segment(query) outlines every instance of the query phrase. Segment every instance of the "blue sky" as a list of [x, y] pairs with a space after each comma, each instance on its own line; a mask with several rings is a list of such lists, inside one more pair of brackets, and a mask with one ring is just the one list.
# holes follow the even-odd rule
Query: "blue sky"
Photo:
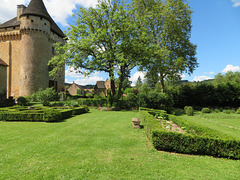
[[[228, 71], [240, 71], [240, 0], [189, 0], [189, 4], [194, 12], [192, 20], [192, 36], [191, 41], [197, 45], [197, 57], [199, 66], [191, 76], [183, 74], [183, 79], [186, 79], [190, 81], [201, 81], [207, 79], [214, 78], [215, 75], [219, 73], [224, 73]], [[58, 0], [43, 0], [50, 14], [60, 27], [65, 31], [74, 21], [71, 17], [71, 14], [76, 10], [76, 6], [80, 5], [85, 7], [96, 6], [97, 0], [61, 0], [61, 4]], [[1, 5], [0, 8], [0, 22], [2, 23], [16, 16], [16, 6], [20, 4], [28, 4], [30, 0], [0, 0]], [[66, 81], [70, 82], [74, 81], [81, 85], [90, 84], [95, 84], [97, 80], [104, 80], [108, 78], [107, 74], [97, 72], [86, 78], [81, 75], [68, 71], [68, 67], [66, 67]], [[135, 68], [131, 74], [131, 79], [134, 83], [139, 76], [143, 77], [144, 73], [138, 72]]]

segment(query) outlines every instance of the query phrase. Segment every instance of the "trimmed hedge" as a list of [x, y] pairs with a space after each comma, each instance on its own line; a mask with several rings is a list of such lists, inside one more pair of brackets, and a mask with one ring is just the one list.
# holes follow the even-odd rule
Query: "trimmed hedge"
[[157, 120], [145, 110], [140, 110], [140, 118], [145, 130], [148, 137], [152, 142], [154, 147], [158, 150], [170, 151], [171, 152], [190, 154], [207, 155], [218, 157], [224, 157], [234, 159], [240, 159], [240, 141], [235, 140], [231, 137], [228, 137], [221, 133], [217, 131], [187, 122], [182, 119], [172, 115], [169, 115], [169, 119], [180, 126], [184, 125], [188, 133], [184, 133], [170, 132], [163, 128]]
[[234, 159], [240, 159], [240, 142], [235, 140], [229, 140], [217, 139], [206, 137], [196, 136], [183, 134], [174, 132], [156, 131], [152, 131], [152, 140], [154, 147], [158, 150], [163, 150], [173, 152], [190, 154], [203, 155], [210, 155], [216, 157], [224, 157]]
[[206, 136], [214, 138], [228, 139], [232, 140], [234, 138], [225, 134], [210, 128], [193, 123], [185, 120], [180, 117], [175, 116], [173, 115], [169, 115], [169, 119], [179, 126], [182, 127], [184, 127], [187, 132], [188, 133], [194, 135], [202, 136]]
[[[85, 113], [89, 111], [88, 107], [84, 106], [85, 107], [77, 107], [72, 109], [58, 108], [51, 108], [47, 109], [43, 108], [42, 111], [36, 112], [38, 110], [29, 111], [29, 113], [28, 114], [26, 108], [19, 108], [15, 109], [11, 108], [12, 109], [3, 108], [5, 109], [0, 109], [0, 121], [29, 121], [48, 122], [59, 122], [72, 116], [73, 115], [79, 115]], [[36, 113], [31, 113], [34, 112]]]

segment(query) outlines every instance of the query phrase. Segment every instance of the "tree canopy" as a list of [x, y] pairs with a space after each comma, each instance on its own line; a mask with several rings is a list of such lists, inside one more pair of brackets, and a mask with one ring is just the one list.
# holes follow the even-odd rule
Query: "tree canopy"
[[77, 69], [81, 68], [78, 72], [87, 75], [94, 71], [103, 71], [108, 73], [110, 78], [112, 96], [115, 96], [115, 75], [118, 74], [120, 78], [120, 87], [123, 81], [128, 75], [130, 70], [136, 66], [138, 61], [142, 58], [141, 52], [141, 43], [138, 38], [139, 26], [134, 15], [133, 8], [128, 4], [120, 0], [99, 0], [99, 3], [96, 8], [80, 8], [76, 15], [77, 18], [76, 25], [71, 25], [71, 27], [66, 34], [68, 39], [67, 43], [62, 46], [59, 42], [56, 46], [56, 50], [60, 54], [52, 59], [50, 63], [56, 65], [51, 74], [55, 74], [64, 63]]
[[123, 80], [129, 77], [130, 72], [134, 67], [139, 66], [144, 70], [146, 70], [151, 77], [157, 77], [164, 90], [164, 79], [171, 76], [177, 76], [183, 72], [192, 73], [197, 64], [195, 56], [197, 47], [190, 42], [191, 22], [191, 11], [189, 6], [182, 0], [133, 0], [131, 4], [127, 4], [125, 0], [99, 0], [96, 8], [80, 8], [75, 15], [77, 19], [75, 25], [71, 25], [66, 34], [67, 38], [67, 43], [63, 45], [59, 43], [56, 44], [56, 49], [57, 55], [48, 63], [54, 67], [49, 75], [55, 75], [66, 64], [72, 67], [80, 73], [87, 75], [95, 71], [103, 71], [108, 73], [111, 81], [111, 94], [112, 100], [116, 93], [115, 86], [116, 75], [119, 79], [118, 88], [118, 100], [122, 94]]
[[162, 86], [162, 92], [164, 89], [164, 80], [169, 77], [169, 78], [179, 76], [184, 72], [191, 74], [198, 65], [196, 57], [196, 46], [190, 42], [191, 32], [191, 16], [192, 12], [188, 4], [183, 0], [133, 0], [134, 5], [138, 14], [138, 19], [141, 20], [142, 24], [145, 28], [144, 28], [146, 39], [145, 39], [148, 46], [146, 46], [145, 53], [149, 58], [141, 63], [141, 70], [144, 70], [148, 72], [148, 76], [156, 77], [157, 76]]

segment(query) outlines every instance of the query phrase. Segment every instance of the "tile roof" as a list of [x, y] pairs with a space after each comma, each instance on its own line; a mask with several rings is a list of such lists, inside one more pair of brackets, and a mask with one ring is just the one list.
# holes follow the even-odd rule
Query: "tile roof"
[[[51, 17], [47, 11], [47, 10], [42, 0], [31, 0], [31, 1], [28, 6], [21, 15], [20, 17], [23, 16], [32, 15], [42, 17], [50, 21], [51, 25], [51, 30], [58, 35], [63, 38], [65, 36], [62, 31], [57, 25]], [[1, 25], [0, 24], [0, 28], [13, 27], [18, 26], [20, 25], [20, 21], [17, 21], [17, 18], [15, 18], [11, 20]]]
[[8, 66], [0, 57], [0, 67], [1, 65], [4, 66]]
[[17, 21], [17, 17], [14, 18], [6, 22], [1, 25], [0, 24], [0, 28], [14, 27], [19, 26], [20, 26], [20, 21]]

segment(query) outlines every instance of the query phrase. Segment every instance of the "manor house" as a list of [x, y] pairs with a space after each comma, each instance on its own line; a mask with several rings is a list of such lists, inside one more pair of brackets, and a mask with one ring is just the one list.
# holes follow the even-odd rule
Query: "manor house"
[[[3, 82], [6, 82], [6, 93], [7, 97], [12, 96], [14, 97], [31, 95], [40, 88], [54, 87], [59, 92], [64, 88], [65, 74], [64, 68], [57, 78], [54, 79], [49, 76], [49, 72], [51, 69], [48, 65], [49, 60], [54, 56], [54, 48], [53, 44], [57, 42], [65, 43], [64, 37], [65, 37], [62, 31], [53, 20], [47, 11], [45, 6], [42, 0], [31, 0], [28, 6], [20, 5], [17, 6], [17, 17], [14, 18], [0, 25], [0, 56], [1, 64], [0, 73], [1, 79], [6, 78]], [[3, 85], [0, 89], [3, 93]]]

